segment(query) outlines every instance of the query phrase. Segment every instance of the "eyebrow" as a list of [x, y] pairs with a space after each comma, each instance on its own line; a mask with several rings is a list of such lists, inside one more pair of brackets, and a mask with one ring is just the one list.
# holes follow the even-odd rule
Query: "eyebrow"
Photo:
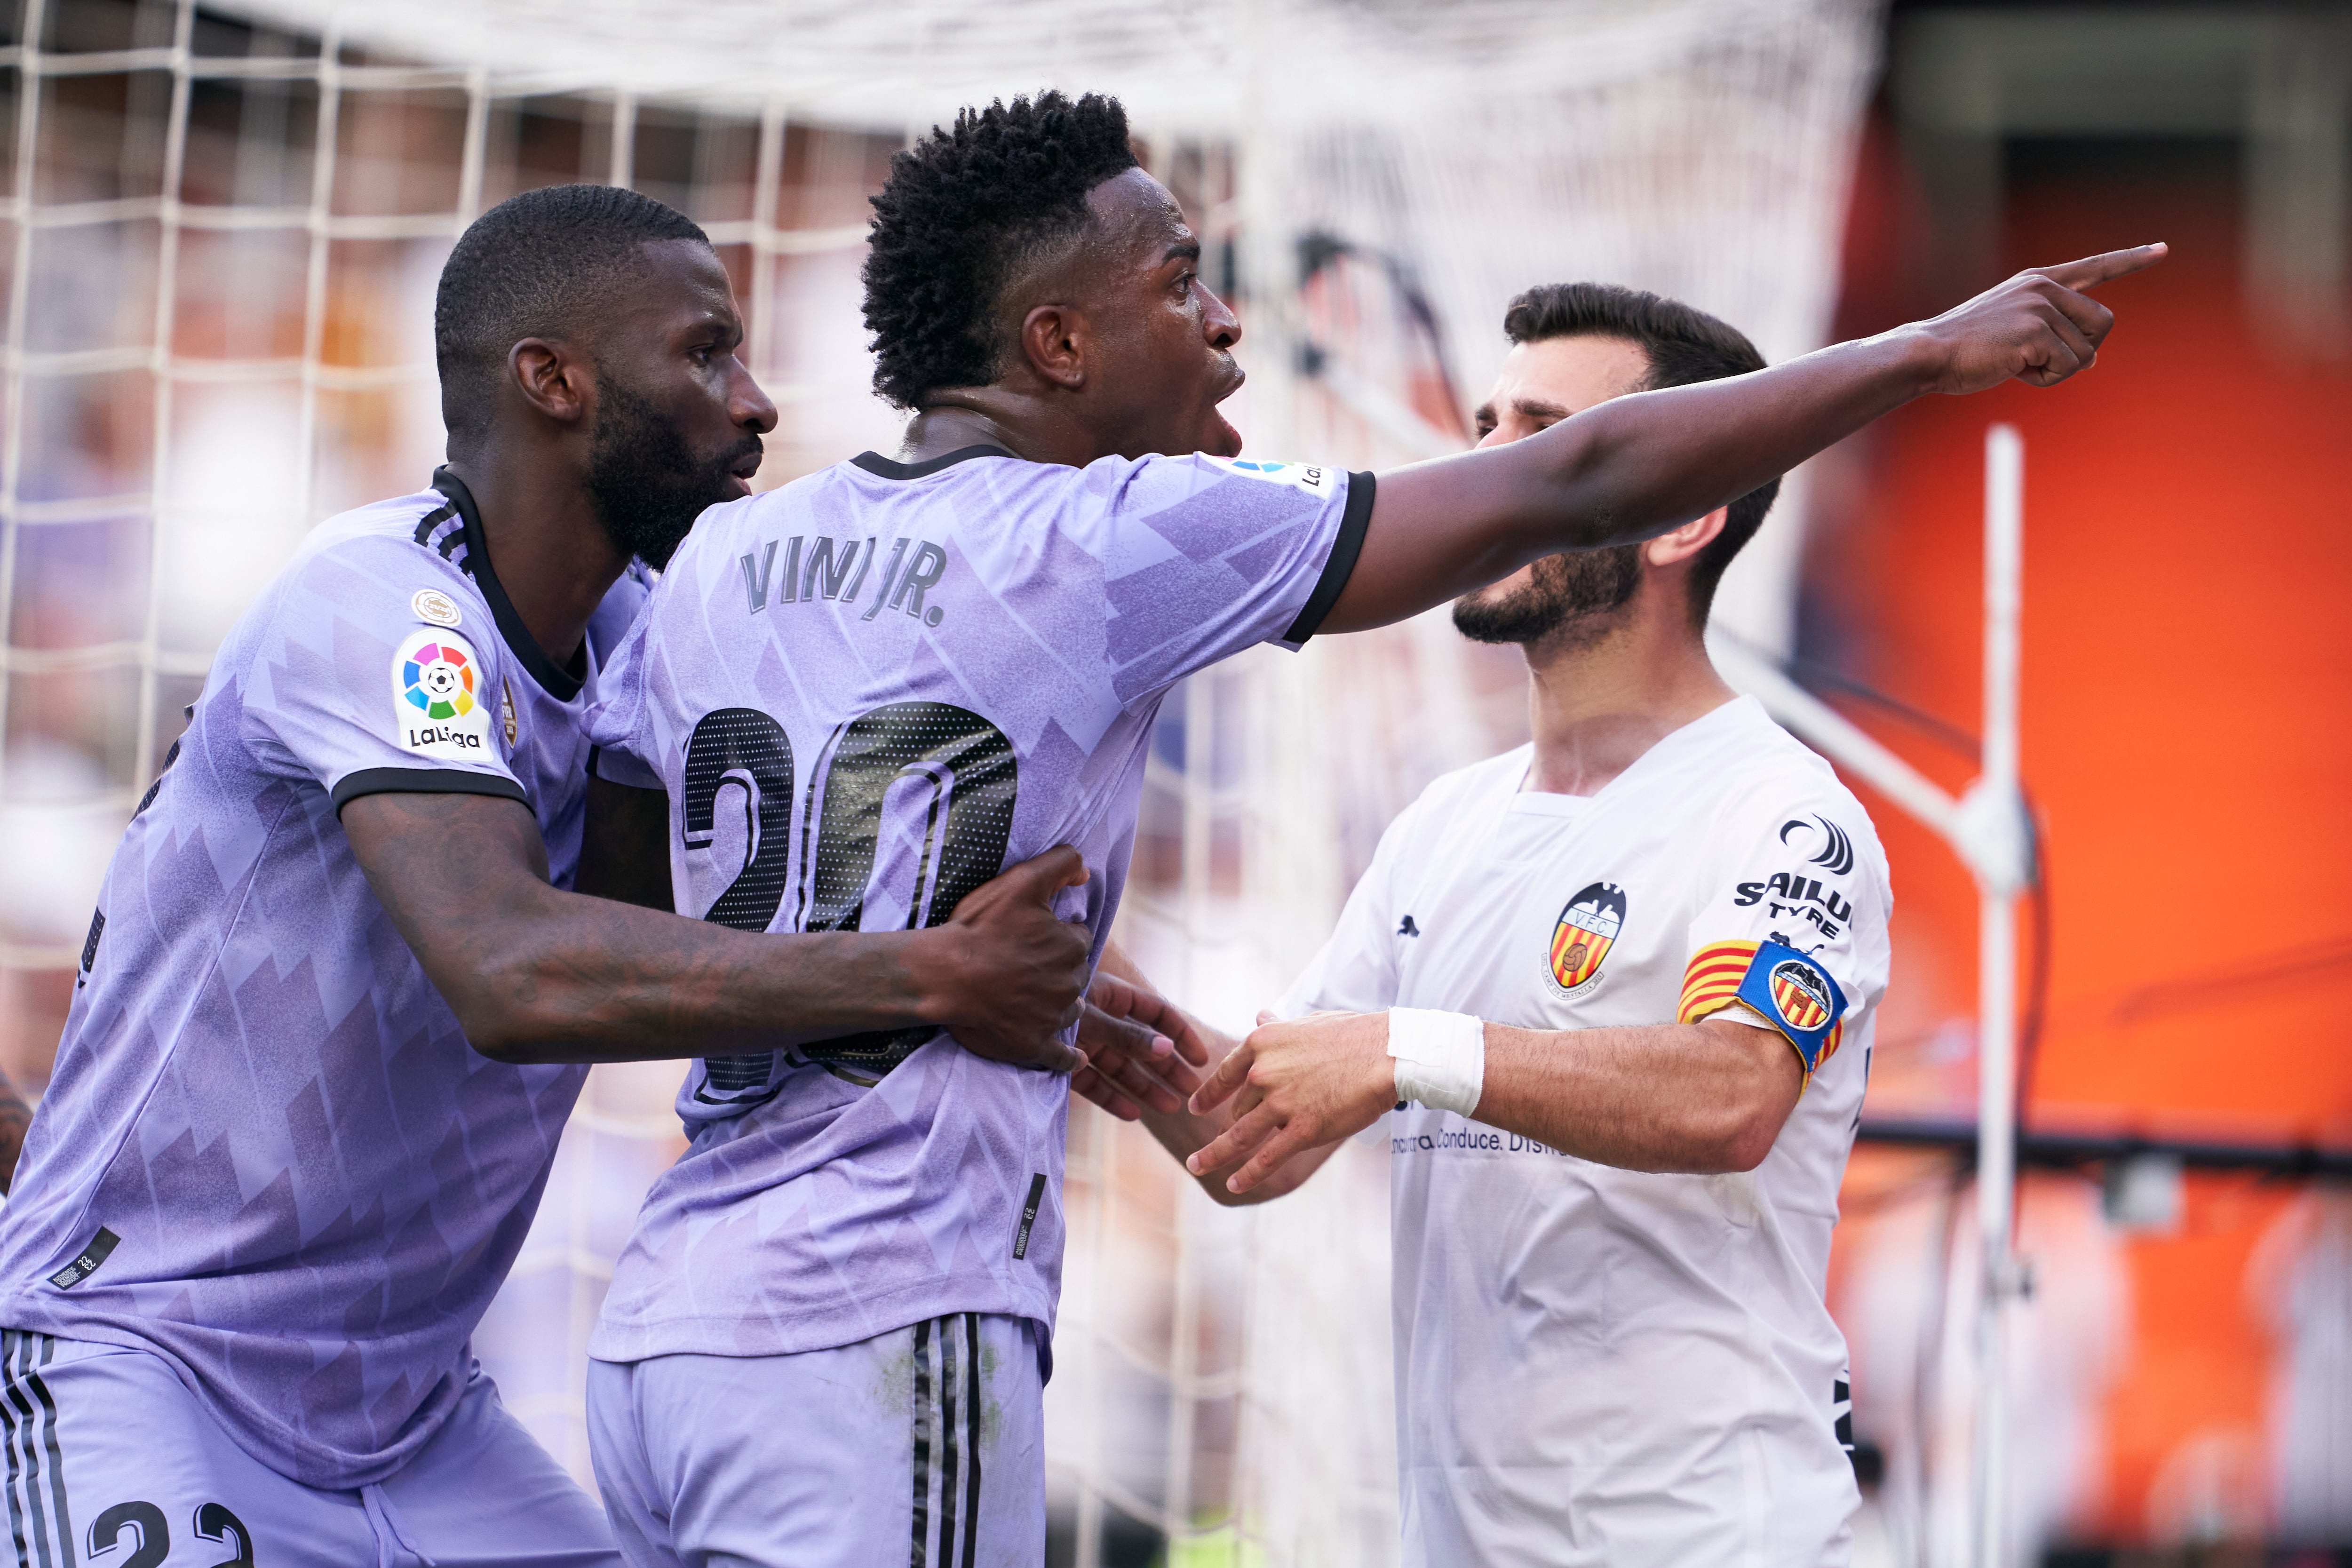
[[1515, 398], [1512, 405], [1514, 410], [1525, 417], [1563, 419], [1572, 416], [1575, 411], [1560, 405], [1526, 398]]
[[1182, 258], [1197, 262], [1202, 255], [1202, 247], [1196, 239], [1175, 243], [1163, 254], [1162, 262]]

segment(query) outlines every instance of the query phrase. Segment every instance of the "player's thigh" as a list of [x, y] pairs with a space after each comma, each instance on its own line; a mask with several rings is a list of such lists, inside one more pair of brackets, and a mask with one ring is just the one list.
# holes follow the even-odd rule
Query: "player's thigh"
[[397, 1527], [424, 1559], [440, 1568], [619, 1568], [620, 1561], [603, 1510], [503, 1406], [491, 1379], [478, 1373], [445, 1426], [413, 1459], [382, 1486]]
[[304, 1488], [252, 1458], [232, 1441], [160, 1357], [145, 1352], [7, 1330], [0, 1332], [0, 1473], [5, 1477], [7, 1543], [0, 1558], [30, 1568], [58, 1568], [84, 1560], [113, 1568], [207, 1568], [225, 1563], [261, 1563], [272, 1568], [343, 1568], [376, 1561], [375, 1538], [358, 1496]]
[[666, 1356], [599, 1371], [592, 1382], [592, 1441], [617, 1531], [647, 1542], [639, 1568], [866, 1568], [899, 1563], [990, 1568], [1032, 1568], [1043, 1559], [1045, 1530], [1042, 1400], [1034, 1324], [1015, 1319], [958, 1313], [836, 1349], [769, 1357]]
[[590, 1360], [586, 1372], [586, 1423], [597, 1485], [618, 1550], [631, 1568], [677, 1568], [680, 1563], [669, 1529], [669, 1496], [655, 1477], [638, 1414], [639, 1368], [650, 1363], [616, 1363]]

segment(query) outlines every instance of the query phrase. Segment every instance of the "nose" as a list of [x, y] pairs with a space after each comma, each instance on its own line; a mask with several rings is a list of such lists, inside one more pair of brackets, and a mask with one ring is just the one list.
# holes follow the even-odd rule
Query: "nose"
[[778, 422], [777, 408], [739, 359], [730, 389], [729, 408], [731, 420], [740, 427], [747, 428], [762, 437], [773, 431]]
[[1234, 312], [1217, 294], [1202, 284], [1201, 290], [1206, 303], [1203, 317], [1204, 336], [1210, 347], [1218, 351], [1230, 350], [1242, 336], [1242, 327]]

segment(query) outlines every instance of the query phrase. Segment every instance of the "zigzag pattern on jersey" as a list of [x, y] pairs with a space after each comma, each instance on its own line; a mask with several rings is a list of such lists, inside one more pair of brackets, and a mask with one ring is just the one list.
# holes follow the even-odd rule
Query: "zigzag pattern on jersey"
[[[1675, 1021], [1685, 1024], [1697, 1022], [1738, 1000], [1738, 993], [1762, 944], [1755, 941], [1724, 941], [1702, 946], [1688, 963]], [[1826, 1035], [1811, 1072], [1818, 1072], [1837, 1050], [1842, 1037], [1843, 1018]]]
[[473, 575], [464, 522], [454, 502], [446, 502], [425, 514], [417, 524], [413, 537], [417, 544], [433, 550], [469, 576]]

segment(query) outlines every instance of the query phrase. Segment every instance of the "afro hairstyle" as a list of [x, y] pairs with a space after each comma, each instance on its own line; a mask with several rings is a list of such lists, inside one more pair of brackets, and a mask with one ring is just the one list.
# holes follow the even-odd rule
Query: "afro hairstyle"
[[454, 446], [468, 447], [486, 434], [513, 343], [529, 337], [560, 338], [570, 334], [626, 275], [625, 267], [641, 245], [678, 239], [709, 244], [705, 232], [689, 218], [659, 202], [624, 188], [590, 184], [566, 184], [527, 191], [482, 213], [459, 237], [439, 278], [435, 311], [435, 344], [445, 421]]
[[1115, 99], [1091, 93], [1073, 100], [1058, 91], [960, 110], [952, 129], [938, 129], [893, 158], [888, 180], [875, 198], [869, 255], [863, 270], [865, 320], [876, 357], [875, 390], [892, 405], [912, 411], [939, 388], [984, 385], [997, 378], [1003, 347], [996, 315], [1003, 290], [1038, 250], [1082, 231], [1088, 219], [1086, 197], [1095, 186], [1136, 165], [1123, 106]]

